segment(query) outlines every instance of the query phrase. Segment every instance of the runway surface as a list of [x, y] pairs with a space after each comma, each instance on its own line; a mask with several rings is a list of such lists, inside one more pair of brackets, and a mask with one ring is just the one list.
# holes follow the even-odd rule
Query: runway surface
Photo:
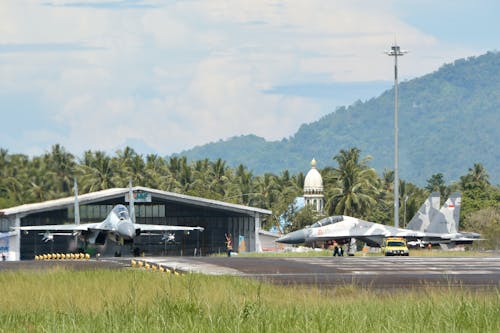
[[[465, 287], [481, 288], [500, 287], [500, 257], [230, 257], [148, 257], [135, 259], [181, 272], [189, 272], [216, 275], [227, 274], [287, 285], [299, 284], [324, 286], [324, 287], [348, 284], [384, 289], [415, 288], [424, 286]], [[45, 269], [49, 267], [61, 266], [73, 269], [118, 269], [129, 268], [133, 258], [102, 258], [98, 260], [78, 261], [40, 261], [0, 262], [0, 270], [37, 269]]]
[[234, 257], [230, 258], [216, 257], [200, 257], [194, 258], [178, 257], [168, 258], [144, 258], [148, 262], [187, 272], [195, 272], [207, 274], [228, 274], [257, 279], [282, 284], [299, 284], [329, 286], [335, 286], [341, 284], [353, 284], [381, 288], [392, 288], [432, 286], [500, 287], [500, 257], [324, 257]]

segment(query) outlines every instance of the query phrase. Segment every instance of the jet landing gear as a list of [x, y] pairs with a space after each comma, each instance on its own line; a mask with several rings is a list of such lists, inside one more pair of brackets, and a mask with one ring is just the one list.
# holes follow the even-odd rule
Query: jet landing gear
[[127, 245], [129, 245], [129, 249], [131, 254], [135, 257], [137, 257], [141, 256], [141, 249], [135, 245], [133, 241], [132, 241]]
[[124, 246], [120, 244], [120, 245], [115, 246], [114, 258], [115, 257], [121, 257], [122, 255], [122, 246]]
[[[126, 250], [129, 250], [129, 252], [125, 251], [128, 253], [131, 253], [134, 257], [138, 257], [141, 256], [141, 251], [139, 247], [136, 247], [132, 244], [131, 243], [129, 248], [127, 245]], [[115, 247], [114, 257], [121, 257], [122, 255], [123, 245], [120, 245]]]
[[115, 248], [114, 257], [121, 257], [122, 255], [123, 250], [125, 250], [126, 255], [129, 256], [131, 255], [138, 256], [140, 255], [140, 250], [139, 248], [134, 246], [134, 244], [133, 239], [128, 239], [126, 240], [122, 238], [118, 240], [117, 241], [117, 245], [115, 245]]

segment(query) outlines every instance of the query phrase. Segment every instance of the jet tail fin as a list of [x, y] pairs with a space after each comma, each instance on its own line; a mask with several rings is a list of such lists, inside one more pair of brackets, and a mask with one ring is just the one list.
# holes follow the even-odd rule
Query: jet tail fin
[[458, 232], [461, 201], [461, 194], [458, 192], [454, 192], [446, 201], [437, 214], [433, 218], [426, 232], [437, 233], [456, 233]]
[[134, 198], [132, 186], [132, 182], [130, 179], [129, 184], [129, 214], [134, 224], [136, 223], [135, 212], [134, 202]]
[[432, 192], [419, 209], [415, 215], [410, 221], [406, 227], [406, 229], [417, 231], [426, 231], [435, 215], [439, 212], [440, 206], [440, 196], [439, 192]]

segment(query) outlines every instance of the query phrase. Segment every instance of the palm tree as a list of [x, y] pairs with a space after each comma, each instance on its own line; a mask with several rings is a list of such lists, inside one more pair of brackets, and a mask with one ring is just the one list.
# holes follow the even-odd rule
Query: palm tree
[[9, 206], [31, 202], [32, 200], [29, 196], [25, 195], [28, 186], [30, 165], [30, 161], [27, 155], [20, 154], [16, 154], [12, 155], [6, 155], [3, 163], [5, 163], [2, 169], [2, 177], [0, 177], [0, 193], [5, 198], [4, 202]]
[[293, 176], [292, 177], [292, 181], [294, 182], [295, 186], [299, 188], [299, 189], [303, 189], [304, 187], [305, 177], [304, 173], [300, 172], [299, 173]]
[[245, 205], [249, 205], [254, 192], [253, 187], [253, 176], [252, 172], [248, 170], [244, 165], [240, 164], [236, 169], [234, 177], [230, 183], [228, 184], [228, 188], [226, 192], [226, 200], [237, 203]]
[[82, 174], [81, 188], [83, 192], [91, 192], [111, 188], [116, 186], [113, 180], [115, 177], [115, 170], [112, 164], [112, 159], [103, 152], [99, 151], [94, 152], [86, 151], [82, 160], [82, 164], [80, 164], [80, 170]]
[[23, 195], [24, 191], [24, 187], [22, 181], [15, 177], [9, 177], [5, 179], [4, 185], [3, 185], [6, 193], [7, 201], [12, 204], [17, 205], [23, 204], [28, 202], [29, 200], [26, 199], [26, 196]]
[[367, 162], [372, 158], [368, 156], [359, 161], [360, 150], [357, 148], [352, 148], [348, 150], [341, 150], [340, 153], [333, 158], [338, 164], [338, 168], [333, 168], [330, 178], [331, 186], [328, 186], [327, 201], [325, 207], [329, 214], [340, 214], [366, 218], [372, 208], [376, 203], [375, 197], [378, 192], [377, 185], [377, 176], [375, 170], [367, 166]]
[[469, 168], [469, 172], [464, 176], [460, 177], [460, 184], [463, 190], [473, 189], [476, 188], [480, 189], [484, 189], [490, 184], [489, 180], [489, 176], [484, 166], [480, 163], [475, 163], [472, 168]]
[[127, 187], [130, 180], [133, 184], [140, 185], [144, 185], [144, 177], [143, 177], [145, 165], [142, 155], [137, 154], [133, 148], [128, 146], [121, 150], [116, 151], [116, 157], [112, 157], [112, 167], [114, 171], [114, 176], [113, 183], [117, 185], [117, 186]]
[[252, 204], [265, 209], [271, 209], [273, 203], [279, 195], [279, 188], [276, 179], [276, 175], [269, 173], [265, 173], [265, 174], [256, 178], [255, 192], [258, 193], [254, 201], [251, 202]]
[[230, 177], [230, 169], [226, 166], [226, 162], [219, 158], [215, 162], [211, 164], [211, 169], [209, 172], [210, 178], [211, 178], [209, 186], [210, 191], [214, 193], [219, 199], [225, 196], [225, 190], [226, 186], [225, 186], [228, 181]]
[[298, 186], [296, 179], [293, 177], [291, 177], [289, 171], [285, 169], [280, 176], [275, 177], [275, 184], [277, 190], [280, 194], [275, 202], [278, 203], [284, 201], [290, 205], [296, 197], [300, 196], [303, 190], [303, 186]]
[[172, 156], [174, 157], [170, 157], [168, 165], [168, 167], [170, 171], [177, 180], [179, 175], [180, 174], [181, 166], [185, 161], [185, 157], [182, 157], [180, 158], [176, 156]]
[[436, 191], [440, 192], [441, 197], [447, 197], [449, 193], [450, 192], [445, 183], [443, 174], [441, 173], [436, 173], [438, 174], [434, 174], [427, 180], [427, 184], [425, 188], [427, 191], [432, 192]]
[[4, 176], [8, 162], [9, 158], [8, 150], [6, 149], [0, 148], [0, 177]]
[[143, 158], [142, 155], [137, 155], [135, 156], [134, 156], [128, 168], [129, 176], [129, 180], [132, 180], [132, 183], [138, 185], [144, 185], [144, 177], [145, 163]]
[[179, 167], [180, 167], [176, 178], [178, 180], [182, 187], [182, 192], [187, 193], [193, 194], [195, 193], [191, 192], [194, 179], [193, 174], [192, 168], [188, 165], [187, 160], [187, 158], [183, 156], [179, 160]]
[[57, 144], [52, 146], [51, 152], [44, 155], [45, 162], [47, 169], [46, 176], [52, 177], [52, 184], [55, 188], [53, 190], [61, 195], [66, 195], [70, 193], [75, 175], [75, 166], [76, 168], [75, 158], [72, 154], [66, 151], [60, 144]]
[[30, 197], [29, 201], [34, 202], [39, 202], [44, 201], [62, 196], [65, 193], [61, 193], [58, 184], [61, 183], [56, 181], [59, 179], [52, 177], [47, 177], [47, 175], [55, 175], [55, 171], [49, 170], [46, 163], [47, 159], [44, 157], [33, 157], [28, 168], [28, 176], [29, 180], [27, 182], [28, 188], [27, 192]]
[[270, 220], [266, 224], [274, 224], [281, 232], [285, 231], [283, 229], [282, 221], [291, 221], [296, 215], [296, 208], [294, 205], [295, 198], [301, 196], [303, 190], [303, 186], [299, 187], [295, 178], [290, 176], [289, 170], [284, 170], [279, 176], [275, 178], [277, 195], [275, 195], [271, 204], [271, 209], [273, 213]]
[[180, 188], [180, 184], [175, 180], [168, 167], [166, 160], [162, 158], [155, 154], [148, 154], [146, 157], [146, 161], [144, 175], [144, 185], [148, 187], [159, 189], [167, 191], [176, 191]]

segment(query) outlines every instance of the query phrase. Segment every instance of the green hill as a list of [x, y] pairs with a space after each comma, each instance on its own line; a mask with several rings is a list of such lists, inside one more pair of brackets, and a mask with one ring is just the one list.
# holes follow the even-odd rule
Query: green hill
[[[458, 180], [475, 163], [482, 163], [490, 175], [491, 183], [498, 184], [500, 180], [500, 52], [489, 52], [481, 56], [457, 60], [453, 63], [444, 65], [436, 72], [399, 84], [400, 178], [422, 185], [433, 174], [442, 172], [447, 182]], [[394, 92], [392, 88], [377, 97], [364, 102], [357, 102], [347, 107], [342, 107], [312, 123], [302, 125], [295, 135], [287, 139], [270, 142], [253, 135], [237, 137], [196, 147], [180, 153], [190, 160], [223, 158], [232, 166], [242, 163], [257, 174], [265, 172], [278, 173], [285, 169], [295, 172], [306, 172], [309, 168], [309, 161], [315, 156], [319, 167], [335, 164], [332, 159], [340, 150], [354, 146], [360, 148], [363, 155], [372, 155], [371, 165], [381, 174], [384, 168], [393, 169], [394, 163], [393, 153], [394, 149], [393, 128]]]

